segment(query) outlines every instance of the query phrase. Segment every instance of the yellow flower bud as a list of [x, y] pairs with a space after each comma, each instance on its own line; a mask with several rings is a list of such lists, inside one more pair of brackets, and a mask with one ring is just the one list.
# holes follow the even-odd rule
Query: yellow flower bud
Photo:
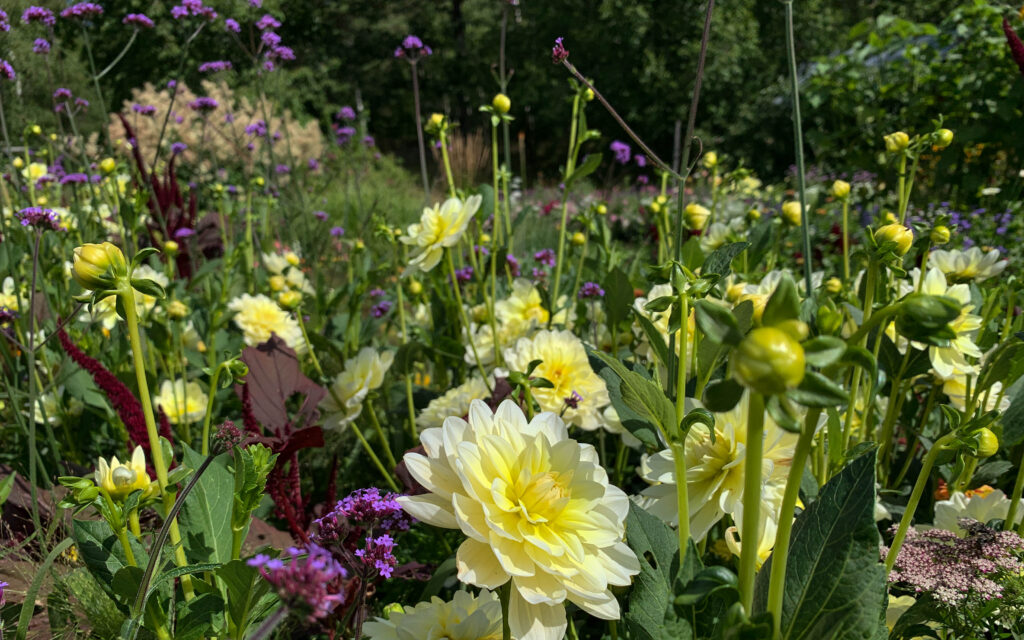
[[696, 203], [689, 203], [684, 210], [684, 219], [688, 228], [695, 230], [702, 230], [710, 215], [710, 211], [706, 208]]
[[298, 266], [300, 263], [300, 259], [296, 253], [292, 251], [286, 251], [283, 256], [290, 266]]
[[179, 249], [179, 245], [176, 241], [172, 240], [167, 240], [164, 244], [163, 248], [164, 252], [172, 256], [177, 253]]
[[943, 128], [936, 132], [935, 140], [933, 146], [937, 149], [943, 149], [947, 147], [952, 143], [954, 136], [953, 132], [949, 129]]
[[302, 295], [300, 292], [293, 290], [281, 292], [278, 296], [278, 303], [282, 309], [290, 311], [296, 309], [301, 303], [302, 299]]
[[20, 157], [15, 157], [12, 162], [13, 167], [17, 169], [20, 169], [24, 167], [24, 162], [22, 158]]
[[850, 193], [851, 187], [850, 183], [842, 180], [836, 180], [832, 186], [832, 195], [839, 199], [844, 199], [848, 197]]
[[264, 178], [261, 176], [259, 176], [254, 179], [254, 183], [258, 186], [264, 186], [265, 182]]
[[888, 152], [893, 153], [899, 152], [905, 150], [909, 144], [909, 136], [904, 132], [898, 131], [885, 136], [884, 137], [884, 141]]
[[168, 303], [166, 308], [168, 316], [173, 319], [183, 319], [188, 315], [189, 311], [188, 307], [180, 301], [176, 300], [173, 300]]
[[823, 305], [818, 308], [816, 319], [816, 324], [821, 333], [828, 335], [835, 335], [840, 330], [843, 320], [843, 316], [841, 312], [833, 307]]
[[384, 607], [383, 611], [385, 618], [390, 618], [390, 616], [396, 613], [400, 614], [404, 613], [404, 608], [401, 604], [397, 603], [391, 603]]
[[800, 344], [784, 331], [773, 327], [761, 327], [753, 330], [743, 339], [733, 352], [732, 361], [734, 375], [740, 383], [756, 392], [768, 395], [782, 393], [799, 385], [803, 380], [805, 373], [805, 360], [804, 351]]
[[880, 245], [886, 242], [896, 242], [896, 254], [902, 256], [907, 254], [911, 247], [914, 239], [913, 232], [910, 228], [897, 224], [888, 224], [881, 227], [874, 232], [874, 237], [877, 243]]
[[790, 319], [773, 326], [782, 331], [798, 342], [805, 340], [809, 335], [809, 328], [806, 323], [797, 319]]
[[607, 214], [607, 207], [606, 205], [602, 203], [597, 205], [596, 210], [597, 213], [602, 216]]
[[116, 168], [116, 164], [115, 160], [111, 157], [106, 157], [99, 163], [99, 167], [102, 172], [108, 174], [112, 173]]
[[286, 278], [282, 275], [274, 275], [269, 278], [268, 282], [272, 291], [276, 292], [284, 290], [286, 288], [287, 284]]
[[753, 306], [753, 312], [752, 319], [755, 325], [760, 325], [769, 297], [768, 295], [755, 293], [749, 293], [741, 296], [737, 302], [738, 304], [749, 300]]
[[994, 432], [987, 428], [982, 428], [977, 432], [978, 444], [976, 451], [976, 457], [981, 458], [988, 458], [998, 452], [999, 448], [999, 442], [998, 438]]
[[57, 134], [55, 133], [51, 133], [50, 136], [49, 135], [51, 141], [56, 141], [57, 139]]
[[502, 93], [499, 93], [493, 98], [492, 103], [493, 108], [500, 114], [505, 114], [509, 112], [511, 106], [511, 102], [508, 96]]
[[661, 204], [655, 200], [650, 204], [650, 208], [652, 212], [656, 214], [661, 212], [662, 208]]
[[39, 206], [44, 206], [47, 204], [48, 200], [49, 199], [45, 196], [38, 196], [36, 199], [36, 205]]
[[797, 201], [787, 201], [782, 206], [782, 218], [789, 224], [793, 226], [800, 226], [802, 219], [802, 215], [800, 203]]
[[112, 287], [116, 277], [122, 277], [127, 275], [127, 265], [123, 254], [119, 248], [108, 242], [100, 244], [88, 243], [74, 249], [72, 272], [74, 278], [85, 290], [93, 290]]
[[759, 221], [761, 217], [761, 213], [757, 208], [752, 208], [747, 212], [746, 216], [748, 221], [753, 222]]
[[828, 279], [825, 283], [825, 288], [828, 293], [834, 295], [840, 293], [842, 290], [842, 283], [837, 277], [833, 277]]
[[147, 491], [150, 485], [150, 479], [147, 473], [144, 453], [140, 445], [134, 449], [131, 460], [121, 463], [115, 455], [109, 462], [103, 458], [99, 458], [97, 468], [94, 475], [96, 485], [107, 492], [115, 501], [123, 500], [135, 490]]
[[486, 233], [482, 233], [479, 238], [478, 243], [481, 245], [489, 245], [492, 241], [492, 237]]
[[931, 230], [930, 237], [931, 242], [935, 245], [943, 245], [950, 241], [951, 234], [950, 229], [943, 225], [938, 225]]
[[586, 241], [586, 235], [579, 231], [574, 233], [571, 237], [571, 241], [573, 245], [582, 246]]
[[353, 244], [353, 249], [358, 252], [365, 250], [365, 243], [360, 239], [356, 239]]
[[445, 118], [444, 114], [438, 113], [434, 113], [429, 116], [426, 128], [429, 131], [436, 131], [440, 130], [444, 122]]
[[717, 166], [718, 162], [717, 154], [713, 151], [710, 151], [703, 155], [703, 164], [705, 168], [711, 169]]
[[30, 129], [31, 133], [34, 135], [40, 135], [42, 134], [42, 130], [40, 126], [38, 125], [32, 125]]
[[409, 290], [412, 295], [418, 295], [422, 293], [423, 289], [423, 285], [417, 280], [411, 280], [409, 284]]
[[587, 88], [584, 93], [584, 97], [585, 101], [589, 102], [592, 101], [595, 97], [594, 91], [592, 89], [588, 88]]

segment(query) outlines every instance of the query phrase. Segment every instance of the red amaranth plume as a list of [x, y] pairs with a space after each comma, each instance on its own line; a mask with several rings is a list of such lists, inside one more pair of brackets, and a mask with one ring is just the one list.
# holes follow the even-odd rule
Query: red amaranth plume
[[1011, 26], [1008, 20], [1004, 17], [1002, 27], [1010, 49], [1012, 57], [1023, 75], [1024, 75], [1024, 44]]
[[[140, 446], [146, 451], [150, 451], [150, 445], [142, 405], [128, 387], [98, 361], [87, 355], [71, 341], [66, 331], [61, 326], [58, 330], [58, 338], [63, 349], [76, 364], [89, 373], [98, 387], [103, 390], [124, 424], [133, 443]], [[160, 425], [160, 435], [170, 440], [171, 436], [170, 424], [162, 410], [159, 415]]]

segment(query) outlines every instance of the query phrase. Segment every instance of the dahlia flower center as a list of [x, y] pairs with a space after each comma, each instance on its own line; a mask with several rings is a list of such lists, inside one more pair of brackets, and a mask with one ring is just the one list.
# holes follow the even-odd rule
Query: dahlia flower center
[[569, 502], [569, 492], [566, 485], [566, 480], [562, 478], [561, 474], [554, 472], [541, 472], [529, 477], [523, 485], [514, 487], [517, 496], [513, 501], [526, 519], [531, 523], [535, 524], [552, 521], [558, 516]]

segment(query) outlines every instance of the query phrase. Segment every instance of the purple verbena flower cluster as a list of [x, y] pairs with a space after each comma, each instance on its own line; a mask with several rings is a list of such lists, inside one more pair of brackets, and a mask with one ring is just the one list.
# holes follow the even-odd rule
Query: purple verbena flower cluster
[[430, 46], [425, 45], [419, 37], [410, 34], [404, 38], [400, 46], [396, 47], [394, 51], [394, 58], [405, 59], [411, 62], [415, 62], [422, 58], [432, 55], [432, 50]]
[[0, 8], [0, 31], [9, 32], [11, 27], [10, 26], [9, 17], [7, 13]]
[[15, 80], [16, 74], [13, 68], [8, 61], [0, 58], [0, 78], [4, 78], [10, 81]]
[[569, 57], [569, 51], [564, 46], [564, 37], [557, 37], [555, 42], [555, 46], [552, 49], [552, 62], [555, 64], [559, 64]]
[[236, 20], [228, 17], [225, 21], [225, 26], [226, 30], [236, 33], [240, 33], [240, 25]]
[[401, 495], [394, 493], [382, 493], [378, 488], [372, 487], [357, 490], [336, 503], [334, 509], [323, 517], [315, 521], [320, 530], [312, 537], [319, 542], [338, 542], [344, 539], [344, 533], [347, 523], [357, 523], [365, 527], [377, 530], [394, 531], [407, 531], [415, 520], [403, 510], [397, 499]]
[[348, 121], [354, 121], [356, 118], [356, 113], [354, 109], [350, 106], [342, 106], [338, 112], [335, 116], [336, 119]]
[[204, 97], [199, 97], [189, 103], [189, 107], [194, 111], [203, 112], [207, 112], [216, 109], [219, 105], [218, 101], [211, 97], [202, 96]]
[[47, 40], [42, 38], [39, 38], [34, 40], [33, 47], [33, 52], [39, 55], [45, 55], [49, 53], [51, 49], [51, 45]]
[[374, 568], [381, 577], [390, 578], [397, 563], [397, 558], [392, 554], [396, 545], [394, 540], [389, 534], [384, 534], [375, 538], [371, 536], [367, 536], [365, 548], [355, 550], [355, 555], [362, 560], [365, 564]]
[[133, 111], [141, 115], [146, 116], [154, 116], [156, 112], [156, 107], [153, 105], [143, 105], [138, 103], [134, 103], [132, 107]]
[[537, 251], [533, 256], [534, 260], [543, 265], [550, 267], [556, 266], [557, 258], [554, 250], [548, 248]]
[[61, 17], [67, 19], [83, 19], [103, 14], [103, 8], [98, 4], [91, 2], [81, 2], [64, 9], [60, 14]]
[[138, 28], [145, 28], [150, 29], [155, 26], [153, 20], [144, 14], [134, 13], [126, 15], [121, 22], [126, 25], [131, 25]]
[[22, 226], [31, 227], [46, 230], [62, 230], [58, 217], [51, 209], [35, 206], [21, 209], [17, 214]]
[[42, 7], [34, 6], [29, 6], [23, 13], [21, 17], [22, 22], [27, 25], [33, 22], [38, 22], [46, 26], [54, 26], [56, 22], [55, 14], [50, 10]]
[[255, 24], [256, 28], [261, 31], [265, 31], [269, 29], [277, 29], [281, 27], [281, 22], [276, 19], [270, 14], [264, 14]]
[[[920, 531], [910, 528], [896, 560], [888, 581], [911, 588], [919, 593], [927, 593], [948, 606], [963, 606], [969, 598], [979, 598], [983, 601], [1001, 597], [1004, 588], [996, 581], [1001, 572], [1020, 573], [1024, 568], [1020, 555], [1024, 548], [1024, 539], [1010, 531], [998, 531], [974, 520], [965, 518], [958, 521], [967, 534], [961, 539], [956, 533], [940, 529]], [[882, 558], [888, 553], [888, 548], [881, 547]]]
[[218, 14], [213, 8], [205, 6], [201, 0], [182, 0], [180, 5], [172, 7], [171, 12], [172, 17], [179, 20], [191, 16], [195, 16], [202, 17], [211, 21], [217, 18]]
[[462, 284], [470, 282], [472, 279], [474, 274], [474, 270], [472, 266], [466, 266], [460, 269], [456, 270], [456, 276], [459, 283]]
[[585, 282], [581, 287], [577, 296], [581, 299], [586, 299], [599, 298], [605, 296], [605, 292], [596, 282]]
[[506, 260], [509, 271], [513, 277], [518, 277], [521, 273], [520, 264], [518, 260], [515, 256], [511, 254], [506, 254]]
[[387, 314], [393, 308], [393, 303], [388, 300], [382, 300], [371, 307], [371, 315], [375, 318], [380, 318]]
[[344, 602], [344, 595], [340, 582], [348, 575], [344, 569], [327, 550], [311, 543], [307, 548], [303, 549], [293, 547], [286, 550], [284, 554], [290, 558], [290, 562], [260, 554], [248, 560], [247, 565], [259, 568], [260, 573], [275, 589], [280, 597], [291, 606], [304, 606], [311, 609], [310, 620], [329, 616], [336, 607]]
[[230, 70], [234, 67], [230, 61], [220, 60], [211, 61], [200, 64], [198, 69], [200, 73], [213, 73]]
[[631, 147], [626, 143], [615, 139], [610, 145], [610, 150], [614, 153], [616, 162], [625, 165], [629, 163], [631, 158]]

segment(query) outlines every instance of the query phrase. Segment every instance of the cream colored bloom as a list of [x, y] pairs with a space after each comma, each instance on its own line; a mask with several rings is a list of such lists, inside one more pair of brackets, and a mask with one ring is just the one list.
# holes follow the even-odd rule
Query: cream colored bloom
[[136, 446], [132, 454], [131, 460], [121, 463], [116, 456], [112, 457], [109, 462], [100, 456], [94, 476], [96, 485], [109, 493], [114, 500], [122, 500], [136, 490], [146, 490], [150, 484], [150, 479], [147, 473], [144, 453], [141, 446]]
[[620, 617], [619, 605], [609, 586], [627, 586], [640, 567], [636, 556], [623, 540], [629, 498], [609, 482], [594, 447], [569, 438], [565, 423], [553, 412], [538, 413], [529, 423], [517, 404], [506, 399], [494, 414], [479, 400], [471, 403], [468, 423], [460, 418], [448, 418], [441, 427], [420, 432], [426, 455], [407, 453], [404, 458], [410, 472], [430, 493], [399, 498], [404, 509], [416, 518], [439, 527], [459, 529], [469, 538], [460, 546], [456, 558], [459, 580], [493, 590], [512, 580], [509, 615], [512, 636], [518, 640], [561, 640], [567, 627], [564, 604], [567, 600], [600, 619], [615, 620]]
[[[955, 370], [954, 375], [942, 381], [942, 390], [949, 398], [951, 404], [962, 411], [966, 410], [967, 390], [967, 375]], [[1004, 413], [1011, 405], [1011, 398], [1002, 393], [1003, 387], [1002, 383], [998, 381], [992, 384], [988, 391], [982, 393], [979, 404], [987, 398], [983, 411], [990, 411], [997, 410]], [[977, 383], [976, 376], [972, 382]]]
[[972, 280], [978, 282], [1000, 275], [1009, 264], [1007, 260], [1001, 260], [1001, 254], [996, 248], [984, 253], [979, 247], [972, 247], [966, 251], [956, 250], [935, 250], [931, 252], [928, 259], [930, 264], [941, 270], [950, 281], [957, 282], [963, 282]]
[[502, 615], [500, 602], [495, 594], [485, 589], [476, 597], [465, 591], [456, 591], [451, 601], [446, 602], [435, 596], [428, 602], [420, 602], [415, 607], [405, 606], [403, 612], [392, 612], [388, 618], [378, 618], [365, 624], [362, 631], [372, 640], [502, 640]]
[[440, 261], [445, 248], [454, 246], [460, 240], [470, 221], [480, 206], [482, 199], [480, 195], [473, 195], [463, 202], [457, 198], [450, 198], [443, 203], [432, 208], [425, 208], [421, 217], [420, 222], [409, 226], [406, 233], [400, 239], [403, 243], [417, 247], [421, 250], [410, 261], [409, 268], [415, 267], [424, 272], [432, 270]]
[[709, 253], [722, 246], [727, 242], [729, 234], [729, 227], [723, 223], [717, 222], [713, 222], [708, 229], [704, 231], [699, 240], [701, 248], [705, 253]]
[[[525, 372], [533, 361], [540, 359], [541, 363], [531, 375], [549, 380], [554, 386], [550, 388], [534, 388], [531, 393], [543, 411], [550, 411], [561, 414], [567, 422], [588, 430], [593, 430], [604, 425], [600, 411], [610, 402], [604, 380], [594, 372], [590, 365], [583, 343], [569, 330], [557, 331], [541, 331], [531, 338], [521, 338], [503, 353], [507, 367], [513, 371]], [[566, 405], [566, 399], [574, 397], [574, 392], [578, 397], [576, 409]]]
[[394, 361], [394, 352], [388, 351], [378, 352], [371, 347], [363, 347], [355, 357], [346, 360], [343, 371], [336, 377], [330, 388], [329, 392], [320, 405], [326, 416], [324, 425], [333, 428], [342, 428], [356, 419], [361, 413], [363, 403], [370, 391], [377, 389], [382, 385], [384, 376]]
[[[482, 365], [486, 367], [495, 364], [494, 353], [494, 339], [491, 325], [486, 322], [478, 326], [471, 323], [471, 345], [467, 339], [464, 355], [464, 361], [468, 364], [475, 366], [477, 361], [475, 356], [478, 356]], [[497, 324], [497, 331], [498, 339], [500, 347], [506, 347], [529, 333], [530, 325], [521, 322], [511, 321], [504, 323]], [[467, 335], [464, 330], [463, 335]], [[474, 347], [476, 352], [474, 357]]]
[[[755, 567], [760, 568], [770, 556], [777, 536], [779, 512], [781, 505], [784, 487], [773, 485], [770, 491], [763, 494], [760, 504], [760, 533], [758, 541], [758, 550]], [[730, 551], [737, 557], [741, 556], [742, 542], [739, 537], [739, 526], [731, 526], [726, 529], [725, 540]], [[738, 524], [742, 523], [743, 515], [742, 503], [732, 519]]]
[[[926, 294], [949, 297], [958, 301], [962, 307], [960, 315], [949, 323], [957, 336], [949, 342], [949, 346], [941, 347], [914, 343], [915, 347], [922, 349], [927, 348], [933, 369], [940, 378], [945, 379], [952, 377], [956, 372], [969, 373], [977, 373], [977, 367], [968, 362], [967, 357], [981, 358], [983, 354], [973, 341], [974, 337], [982, 324], [981, 318], [971, 313], [973, 308], [969, 287], [965, 284], [948, 285], [946, 278], [939, 269], [932, 267], [926, 274], [920, 290]], [[920, 272], [916, 269], [911, 273], [915, 286], [920, 276]]]
[[274, 253], [262, 253], [262, 262], [267, 271], [276, 275], [282, 274], [290, 265], [286, 258], [282, 255]]
[[[997, 519], [1003, 519], [1007, 517], [1011, 501], [1001, 490], [995, 490], [985, 484], [977, 489], [966, 492], [952, 492], [949, 498], [935, 503], [933, 524], [935, 528], [951, 531], [962, 537], [967, 533], [959, 525], [959, 518], [968, 518], [984, 523]], [[1018, 505], [1017, 513], [1014, 519], [1019, 523], [1024, 514], [1023, 505]]]
[[275, 334], [299, 354], [303, 354], [307, 349], [306, 344], [297, 321], [289, 313], [284, 311], [274, 300], [262, 294], [253, 296], [246, 293], [230, 301], [228, 308], [236, 313], [234, 320], [236, 326], [244, 332], [244, 342], [251, 347], [270, 340], [271, 334]]
[[471, 401], [477, 399], [483, 400], [491, 396], [483, 379], [479, 376], [474, 376], [461, 385], [451, 389], [442, 395], [430, 401], [427, 407], [422, 410], [416, 418], [416, 424], [421, 429], [440, 427], [446, 418], [452, 416], [461, 417], [467, 415]]
[[[745, 396], [730, 412], [715, 414], [715, 438], [713, 443], [707, 428], [697, 425], [688, 432], [686, 444], [687, 481], [691, 532], [695, 540], [702, 540], [714, 524], [728, 512], [736, 522], [742, 506], [748, 413], [748, 403]], [[640, 493], [639, 504], [670, 525], [678, 525], [678, 515], [674, 459], [671, 449], [642, 458], [640, 476], [652, 485]], [[781, 492], [784, 488], [798, 435], [782, 430], [770, 417], [766, 415], [763, 448], [762, 473], [762, 493], [766, 500], [778, 492], [781, 505]], [[687, 409], [699, 406], [698, 402], [687, 400]]]
[[199, 421], [205, 416], [208, 398], [198, 383], [194, 382], [185, 382], [182, 378], [174, 381], [166, 380], [162, 382], [159, 393], [154, 399], [154, 406], [158, 409], [162, 410], [172, 424], [194, 423]]
[[0, 288], [0, 307], [5, 307], [10, 310], [17, 311], [22, 308], [25, 303], [24, 297], [19, 295], [13, 278], [8, 276], [3, 279], [2, 288]]
[[529, 326], [539, 326], [547, 323], [550, 316], [548, 310], [543, 307], [540, 292], [534, 284], [525, 278], [517, 278], [513, 283], [512, 290], [508, 298], [496, 302], [494, 306], [496, 319], [503, 324], [511, 322], [525, 324]]

